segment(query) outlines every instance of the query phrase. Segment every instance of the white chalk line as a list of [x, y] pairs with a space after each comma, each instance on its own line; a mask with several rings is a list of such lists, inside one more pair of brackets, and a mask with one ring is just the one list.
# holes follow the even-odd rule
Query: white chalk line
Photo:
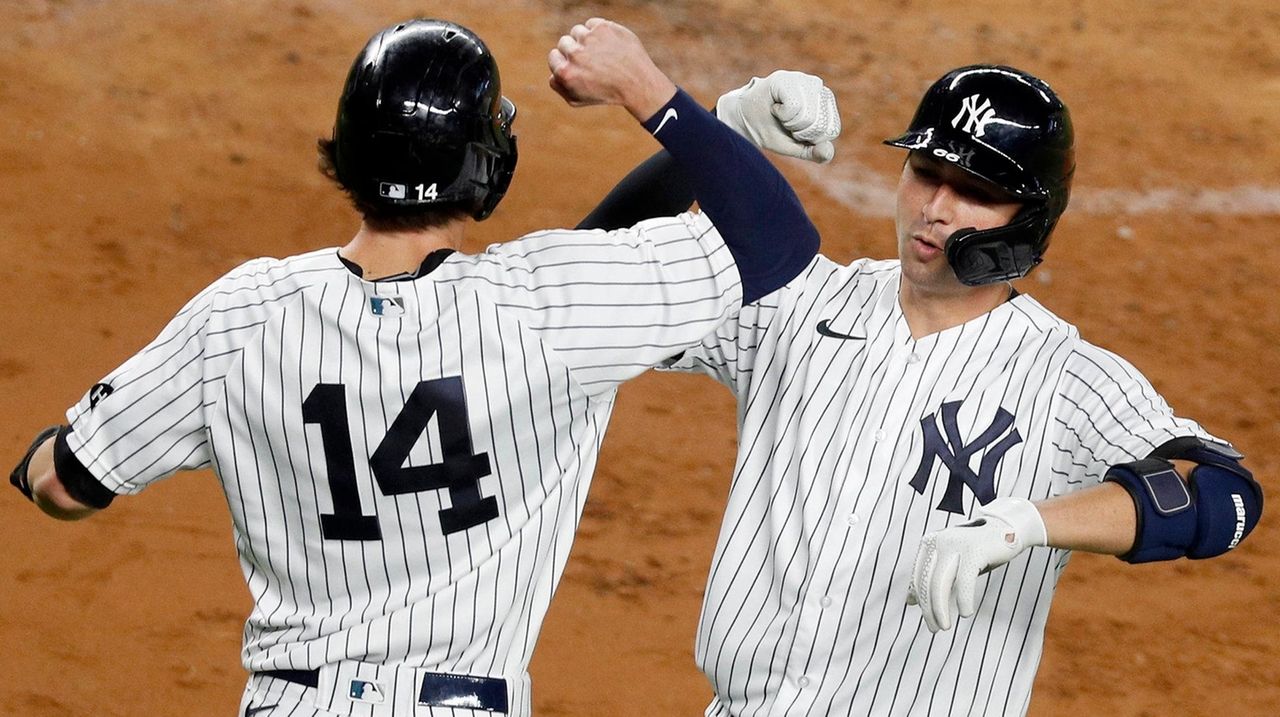
[[[1168, 213], [1231, 216], [1257, 216], [1280, 215], [1280, 188], [1257, 185], [1242, 185], [1228, 188], [1159, 188], [1147, 190], [1110, 189], [1083, 187], [1073, 189], [1070, 204], [1070, 212], [1100, 215], [1126, 215]], [[823, 166], [805, 162], [795, 163], [824, 194], [852, 211], [870, 217], [893, 217], [894, 185], [893, 181], [848, 158], [837, 158], [832, 164]]]

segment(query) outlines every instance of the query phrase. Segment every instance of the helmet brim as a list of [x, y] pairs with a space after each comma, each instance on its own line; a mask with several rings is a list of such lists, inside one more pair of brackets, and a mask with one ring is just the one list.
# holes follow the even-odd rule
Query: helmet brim
[[1047, 194], [1024, 167], [992, 145], [930, 127], [926, 127], [906, 132], [897, 137], [884, 140], [883, 144], [909, 150], [922, 152], [938, 159], [952, 163], [967, 173], [996, 187], [1019, 201], [1042, 201], [1047, 199]]

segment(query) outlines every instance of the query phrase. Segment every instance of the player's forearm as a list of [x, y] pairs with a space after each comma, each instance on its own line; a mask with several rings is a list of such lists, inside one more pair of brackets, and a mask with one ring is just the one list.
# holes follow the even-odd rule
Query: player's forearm
[[1133, 500], [1123, 488], [1113, 482], [1098, 485], [1035, 503], [1044, 523], [1049, 546], [1057, 548], [1113, 555], [1123, 555], [1133, 548], [1137, 525]]
[[680, 90], [661, 110], [643, 124], [660, 141], [680, 167], [703, 211], [712, 219], [735, 258], [743, 284], [744, 303], [748, 303], [775, 290], [800, 273], [818, 251], [819, 235], [788, 182], [759, 150]]

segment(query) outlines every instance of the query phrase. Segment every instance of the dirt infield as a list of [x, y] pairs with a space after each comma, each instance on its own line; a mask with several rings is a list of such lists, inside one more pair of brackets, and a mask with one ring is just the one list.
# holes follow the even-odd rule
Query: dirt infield
[[[846, 128], [834, 163], [822, 169], [781, 162], [824, 235], [824, 252], [839, 260], [892, 254], [891, 225], [884, 203], [902, 156], [877, 144], [904, 126], [921, 91], [947, 68], [976, 61], [1006, 62], [1046, 76], [1072, 107], [1079, 145], [1077, 188], [1045, 265], [1019, 286], [1080, 327], [1086, 337], [1133, 360], [1177, 410], [1238, 445], [1273, 497], [1280, 495], [1280, 298], [1280, 13], [1273, 0], [969, 0], [733, 0], [502, 2], [276, 1], [8, 0], [0, 5], [0, 393], [0, 454], [10, 459], [102, 375], [145, 344], [190, 296], [235, 264], [258, 255], [282, 256], [346, 241], [357, 226], [353, 214], [314, 169], [314, 139], [328, 131], [347, 63], [372, 30], [404, 17], [429, 13], [466, 23], [486, 39], [502, 63], [505, 91], [519, 104], [520, 168], [503, 207], [475, 232], [475, 247], [541, 228], [574, 224], [628, 168], [655, 148], [620, 110], [569, 110], [546, 87], [545, 53], [572, 23], [598, 13], [630, 24], [675, 79], [706, 102], [752, 75], [787, 66], [822, 74], [838, 93]], [[234, 553], [225, 503], [211, 474], [196, 473], [172, 479], [81, 524], [55, 524], [9, 491], [1, 498], [0, 603], [0, 716], [232, 715], [241, 690], [240, 630], [250, 604]], [[727, 392], [705, 379], [647, 375], [623, 389], [575, 549], [533, 662], [535, 711], [542, 715], [700, 715], [710, 691], [692, 663], [693, 632], [734, 455], [733, 404]], [[1057, 594], [1031, 715], [1280, 715], [1280, 536], [1273, 506], [1254, 537], [1237, 552], [1216, 560], [1130, 567], [1110, 558], [1076, 556]]]

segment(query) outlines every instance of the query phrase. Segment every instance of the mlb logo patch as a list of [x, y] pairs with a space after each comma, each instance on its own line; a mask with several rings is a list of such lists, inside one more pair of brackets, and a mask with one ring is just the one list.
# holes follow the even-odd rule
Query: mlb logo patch
[[381, 182], [379, 186], [379, 192], [382, 197], [393, 199], [404, 199], [406, 196], [406, 185], [386, 182]]
[[402, 316], [405, 312], [403, 299], [399, 297], [370, 297], [370, 307], [372, 315], [383, 317], [391, 317]]
[[354, 679], [350, 681], [349, 697], [352, 701], [373, 704], [379, 704], [383, 703], [385, 699], [383, 686], [379, 683], [365, 680]]

